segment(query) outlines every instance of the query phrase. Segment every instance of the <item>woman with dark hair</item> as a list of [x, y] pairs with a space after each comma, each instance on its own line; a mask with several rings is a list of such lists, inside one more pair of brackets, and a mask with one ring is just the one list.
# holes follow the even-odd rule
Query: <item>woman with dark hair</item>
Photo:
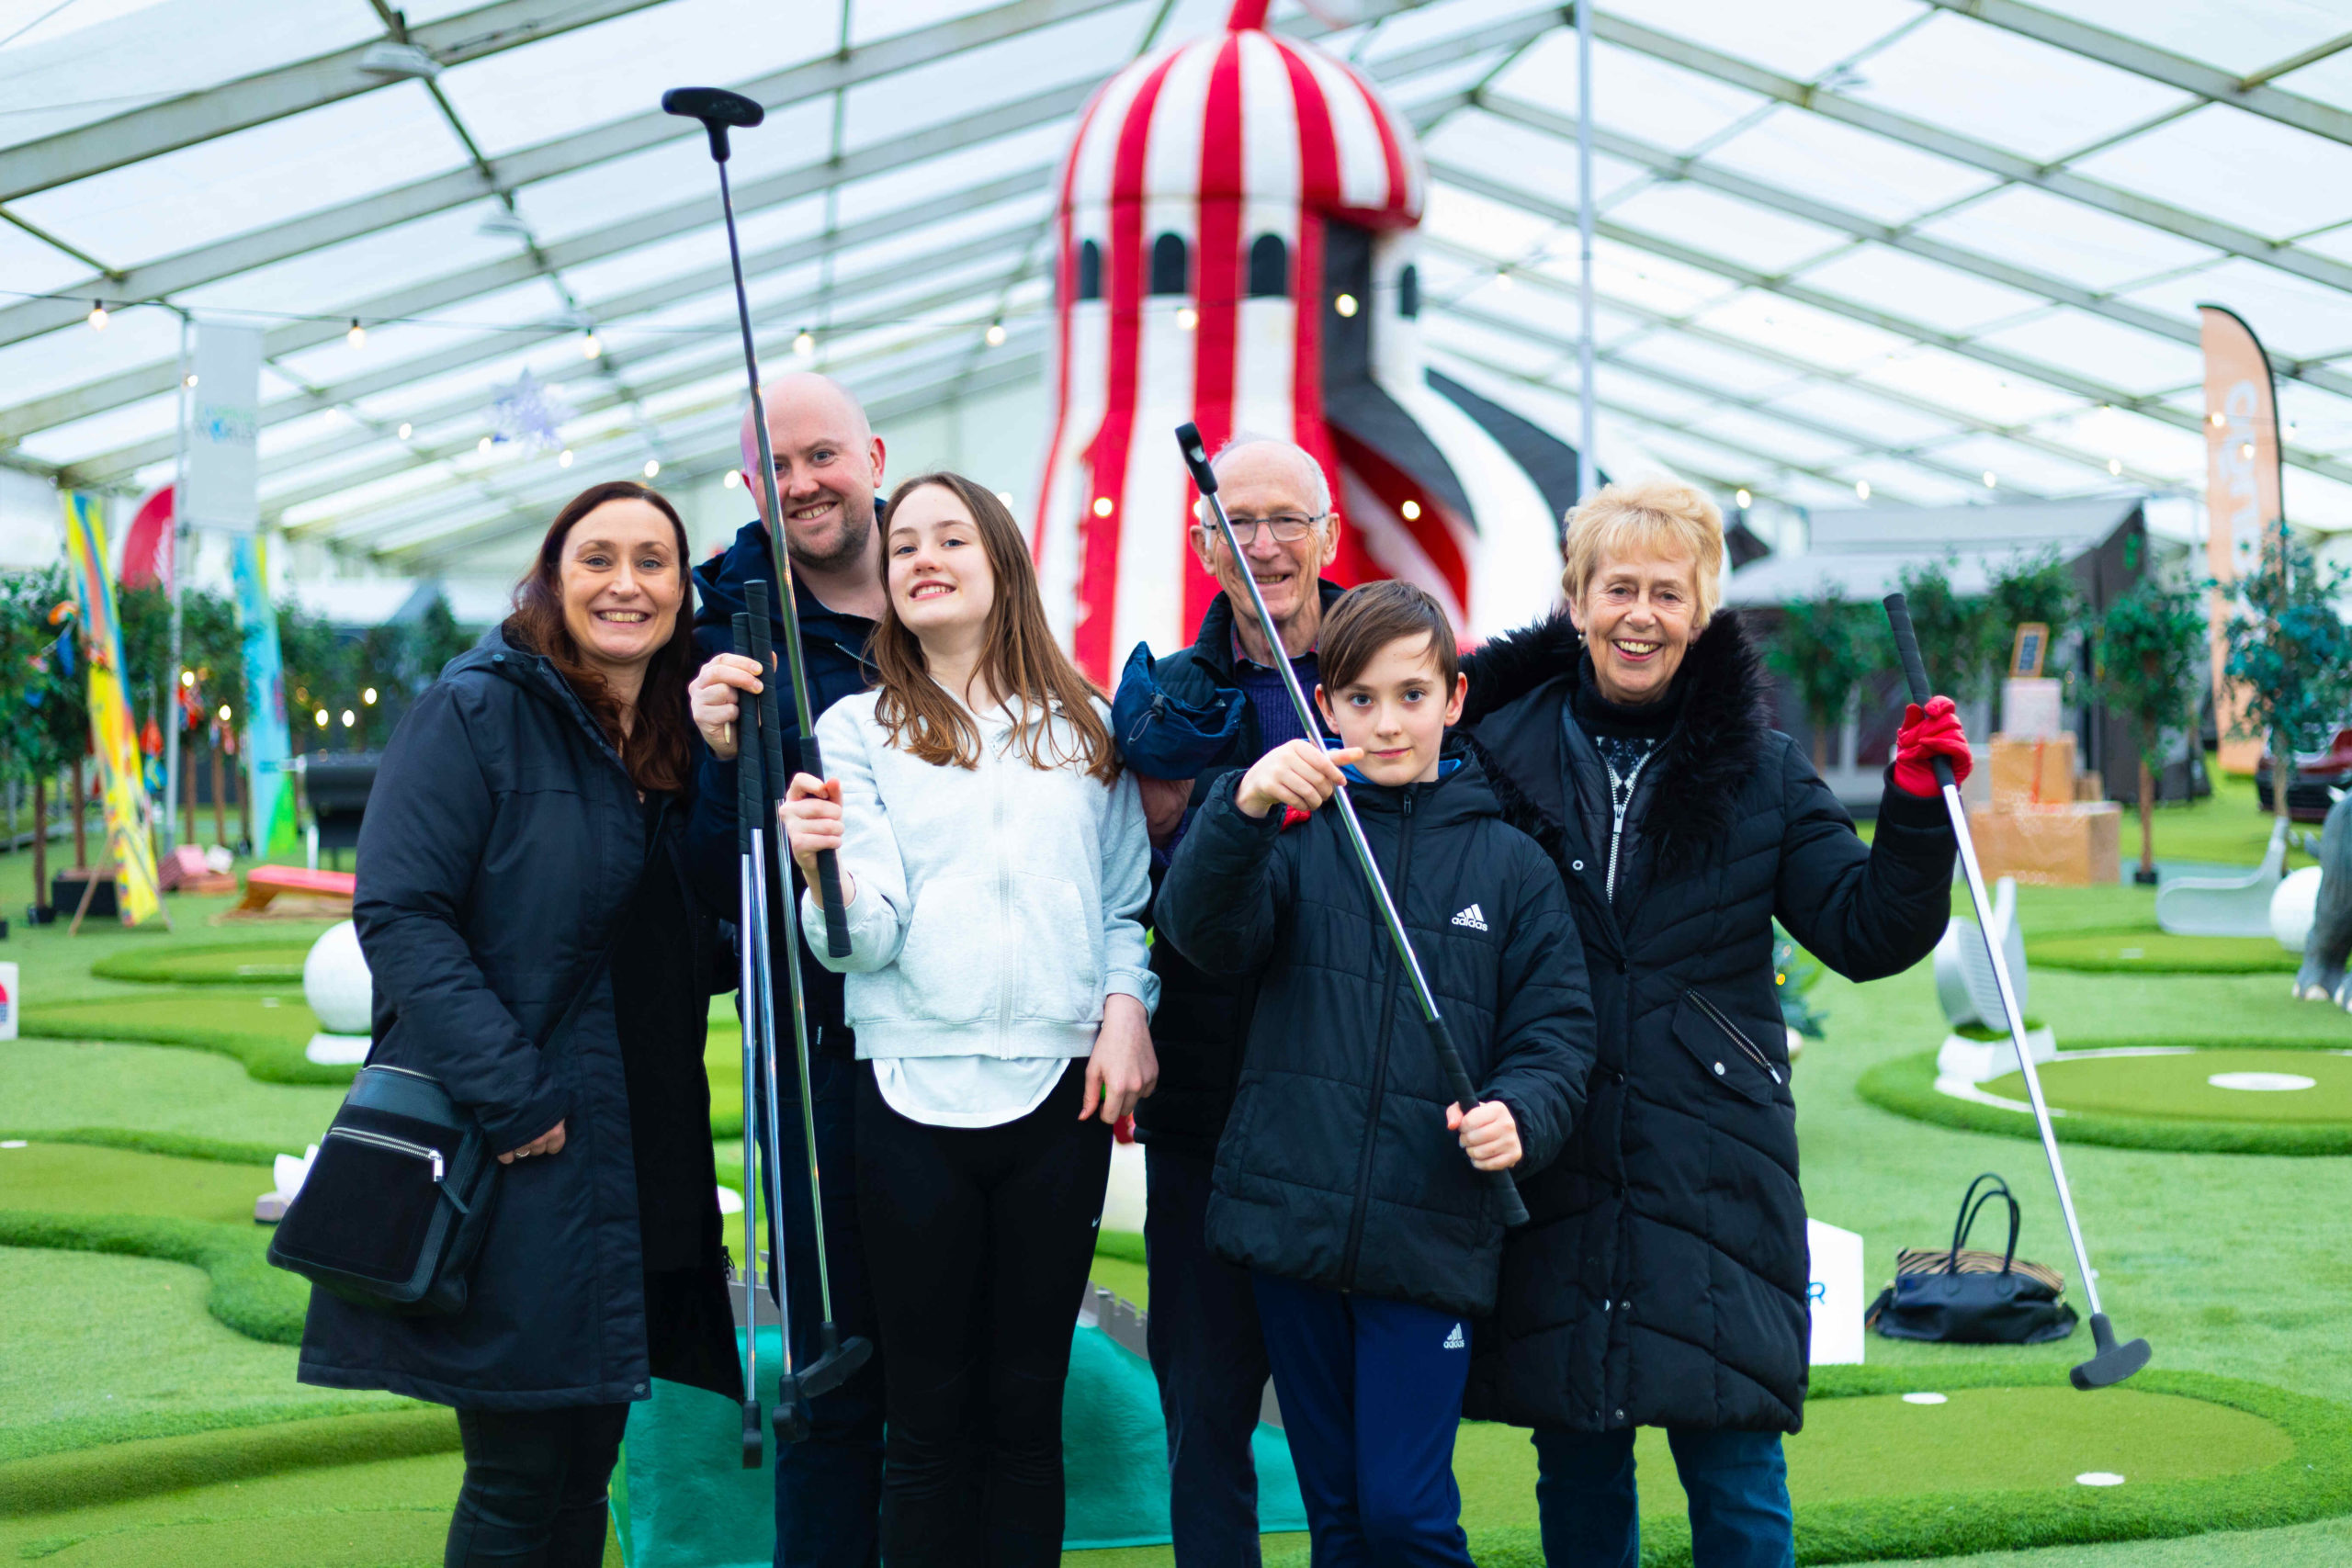
[[781, 810], [792, 851], [812, 886], [816, 854], [837, 848], [852, 953], [818, 960], [842, 973], [859, 1061], [855, 1183], [886, 1371], [887, 1433], [880, 1551], [891, 1568], [986, 1562], [993, 1568], [1051, 1568], [1060, 1561], [1065, 1509], [1060, 1421], [1076, 1303], [1087, 1277], [1107, 1179], [1113, 1124], [1157, 1081], [1147, 1021], [1159, 994], [1138, 917], [1148, 897], [1149, 848], [1137, 784], [1119, 769], [1103, 700], [1064, 655], [1049, 630], [1025, 539], [995, 494], [956, 474], [929, 474], [899, 486], [882, 518], [888, 604], [871, 645], [878, 689], [835, 704], [817, 725], [832, 781], [797, 776]]
[[314, 1291], [298, 1373], [315, 1385], [379, 1389], [455, 1406], [468, 1465], [446, 1549], [448, 1568], [497, 1564], [592, 1568], [603, 1559], [607, 1483], [630, 1404], [660, 1376], [741, 1397], [734, 1330], [726, 1292], [702, 1053], [717, 933], [690, 899], [678, 845], [690, 770], [686, 687], [695, 669], [685, 532], [672, 503], [644, 485], [615, 480], [582, 491], [556, 517], [506, 618], [421, 696], [389, 743], [361, 829], [354, 915], [375, 988], [371, 1062], [429, 1074], [480, 1120], [501, 1160], [495, 1212], [457, 1316], [392, 1316]]
[[1695, 1568], [1791, 1568], [1795, 1556], [1781, 1436], [1801, 1426], [1808, 1361], [1808, 1254], [1791, 1077], [1772, 962], [1775, 920], [1821, 961], [1856, 981], [1899, 974], [1929, 953], [1947, 924], [1955, 843], [1929, 766], [1941, 754], [1964, 777], [1971, 753], [1948, 698], [1908, 710], [1868, 843], [1798, 746], [1771, 728], [1771, 690], [1740, 616], [1716, 611], [1724, 546], [1717, 507], [1688, 484], [1659, 480], [1602, 488], [1568, 516], [1562, 615], [1489, 644], [1472, 659], [1464, 728], [1509, 817], [1555, 860], [1583, 939], [1600, 1042], [1584, 1112], [1556, 1162], [1523, 1185], [1532, 1221], [1506, 1241], [1495, 1325], [1477, 1337], [1465, 1413], [1533, 1427], [1543, 1551], [1550, 1568], [1630, 1568], [1640, 1557], [1634, 1434], [1643, 1425], [1664, 1427], [1688, 1501]]

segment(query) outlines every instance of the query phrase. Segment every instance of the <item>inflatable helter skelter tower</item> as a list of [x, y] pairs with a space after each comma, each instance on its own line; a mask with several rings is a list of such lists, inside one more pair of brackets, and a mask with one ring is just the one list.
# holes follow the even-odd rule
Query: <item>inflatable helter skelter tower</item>
[[1551, 608], [1556, 596], [1560, 517], [1575, 499], [1576, 455], [1564, 442], [1422, 365], [1415, 239], [1427, 179], [1413, 130], [1353, 69], [1323, 51], [1262, 30], [1267, 0], [1237, 0], [1226, 31], [1143, 58], [1110, 80], [1089, 102], [1060, 177], [1056, 229], [1055, 413], [1034, 541], [1048, 610], [1083, 670], [1106, 682], [1138, 639], [1163, 652], [1188, 642], [1216, 586], [1187, 547], [1195, 498], [1172, 436], [1178, 423], [1196, 420], [1212, 453], [1237, 433], [1288, 437], [1317, 456], [1332, 478], [1342, 530], [1328, 575], [1344, 583], [1396, 575], [1430, 588], [1473, 640], [1522, 624]]

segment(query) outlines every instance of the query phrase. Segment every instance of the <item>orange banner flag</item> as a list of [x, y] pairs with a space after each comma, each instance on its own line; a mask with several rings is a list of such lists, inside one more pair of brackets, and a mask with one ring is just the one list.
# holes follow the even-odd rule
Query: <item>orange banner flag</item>
[[[2200, 305], [2208, 456], [2208, 565], [2216, 581], [2227, 585], [2257, 567], [2264, 535], [2280, 525], [2283, 513], [2279, 442], [2274, 384], [2267, 355], [2250, 326], [2228, 308]], [[2233, 682], [2225, 681], [2226, 635], [2232, 596], [2225, 587], [2213, 592], [2209, 614], [2220, 767], [2228, 772], [2253, 773], [2264, 746], [2262, 739], [2233, 737], [2233, 730], [2244, 707]]]

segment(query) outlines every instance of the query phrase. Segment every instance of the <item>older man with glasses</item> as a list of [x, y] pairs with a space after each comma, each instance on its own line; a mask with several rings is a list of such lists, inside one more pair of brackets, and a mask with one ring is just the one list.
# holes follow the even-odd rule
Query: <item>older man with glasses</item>
[[[1251, 986], [1197, 971], [1166, 942], [1155, 942], [1152, 964], [1163, 988], [1153, 1032], [1162, 1064], [1159, 1089], [1136, 1110], [1148, 1169], [1148, 1345], [1167, 1423], [1174, 1551], [1179, 1568], [1253, 1568], [1260, 1562], [1256, 1479], [1251, 1447], [1269, 1370], [1248, 1273], [1213, 1256], [1204, 1244], [1204, 1219], [1214, 1157], [1235, 1092], [1254, 995]], [[1194, 525], [1190, 539], [1196, 556], [1220, 584], [1192, 645], [1159, 660], [1147, 676], [1161, 694], [1193, 712], [1218, 713], [1241, 694], [1238, 720], [1217, 755], [1192, 755], [1193, 778], [1152, 778], [1153, 748], [1122, 732], [1139, 778], [1159, 865], [1163, 867], [1211, 778], [1303, 733], [1273, 660], [1287, 658], [1305, 689], [1317, 684], [1315, 647], [1325, 610], [1341, 591], [1319, 577], [1339, 539], [1328, 478], [1310, 453], [1285, 440], [1238, 436], [1212, 460], [1241, 553], [1238, 560], [1212, 525]], [[1254, 579], [1278, 629], [1281, 649], [1270, 646], [1249, 604], [1245, 572]]]

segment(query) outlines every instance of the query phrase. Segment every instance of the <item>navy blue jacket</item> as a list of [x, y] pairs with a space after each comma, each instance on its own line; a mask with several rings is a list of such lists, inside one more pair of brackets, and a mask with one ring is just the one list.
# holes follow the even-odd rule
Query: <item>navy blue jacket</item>
[[[737, 842], [737, 762], [718, 760], [696, 735], [697, 775], [695, 807], [686, 827], [686, 852], [697, 892], [723, 920], [735, 921], [740, 903], [740, 859]], [[827, 609], [796, 580], [796, 606], [813, 716], [820, 716], [832, 704], [866, 689], [874, 679], [865, 653], [875, 622]], [[702, 659], [734, 650], [731, 616], [746, 608], [742, 584], [755, 579], [774, 582], [775, 566], [765, 525], [756, 520], [743, 526], [726, 554], [695, 569], [698, 612], [695, 634]], [[798, 955], [813, 1047], [847, 1055], [852, 1048], [844, 1024], [842, 976], [821, 966], [804, 944]], [[787, 671], [776, 673], [777, 710], [785, 730], [786, 767], [797, 766], [797, 726]], [[784, 918], [774, 903], [780, 872], [773, 824], [769, 824], [768, 873], [775, 962], [784, 962]], [[770, 592], [771, 636], [780, 642], [785, 634], [780, 599]]]
[[[715, 1190], [705, 1228], [713, 1244], [680, 1315], [648, 1323], [637, 1201], [637, 1157], [710, 1159], [706, 1150], [647, 1150], [635, 1143], [609, 975], [585, 973], [605, 950], [642, 874], [685, 877], [672, 808], [653, 845], [631, 777], [586, 708], [545, 658], [513, 648], [495, 629], [418, 698], [390, 740], [361, 829], [354, 916], [374, 984], [372, 1062], [428, 1072], [480, 1120], [494, 1149], [513, 1149], [566, 1122], [564, 1150], [504, 1167], [465, 1311], [452, 1318], [391, 1316], [313, 1290], [297, 1375], [313, 1385], [376, 1389], [465, 1407], [518, 1411], [643, 1399], [655, 1374], [738, 1396], [741, 1378], [719, 1255]], [[695, 921], [695, 972], [675, 976], [685, 1008], [706, 1006], [717, 932]], [[539, 1045], [584, 979], [591, 990], [571, 1028]]]

